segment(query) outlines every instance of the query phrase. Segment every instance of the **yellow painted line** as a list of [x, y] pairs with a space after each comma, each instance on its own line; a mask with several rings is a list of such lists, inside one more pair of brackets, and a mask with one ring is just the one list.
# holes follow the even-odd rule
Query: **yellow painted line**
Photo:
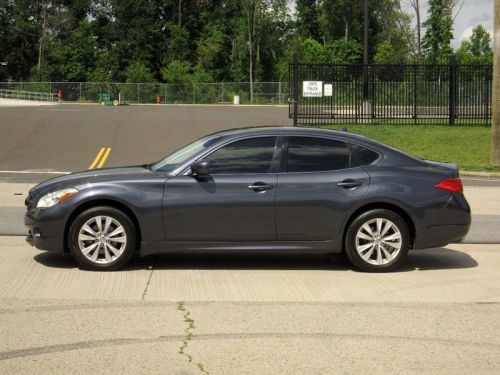
[[104, 164], [108, 157], [111, 151], [111, 148], [107, 148], [107, 149], [98, 166], [97, 167], [97, 168], [101, 168]]
[[103, 149], [102, 147], [96, 157], [92, 163], [89, 167], [88, 169], [94, 169], [96, 166], [98, 162], [105, 150], [104, 146]]

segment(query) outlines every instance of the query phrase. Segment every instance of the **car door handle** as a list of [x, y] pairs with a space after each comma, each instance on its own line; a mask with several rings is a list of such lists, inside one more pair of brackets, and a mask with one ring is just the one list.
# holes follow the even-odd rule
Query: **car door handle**
[[338, 183], [337, 182], [337, 186], [342, 187], [348, 189], [354, 188], [358, 187], [362, 185], [362, 182], [358, 180], [350, 179], [346, 179], [342, 181]]
[[269, 190], [273, 188], [273, 185], [267, 184], [263, 182], [255, 182], [255, 183], [248, 186], [248, 189], [258, 192]]

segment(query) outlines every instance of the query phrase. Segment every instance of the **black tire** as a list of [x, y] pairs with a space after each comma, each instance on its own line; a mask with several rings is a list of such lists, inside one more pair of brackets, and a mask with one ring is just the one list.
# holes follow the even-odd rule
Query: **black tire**
[[[88, 270], [103, 271], [109, 271], [116, 270], [122, 267], [131, 259], [134, 254], [136, 243], [136, 233], [134, 225], [132, 221], [126, 214], [119, 210], [112, 207], [102, 206], [91, 208], [79, 214], [72, 223], [68, 235], [68, 243], [71, 254], [80, 267]], [[105, 216], [114, 220], [112, 225], [120, 224], [125, 235], [126, 241], [123, 245], [113, 242], [110, 243], [115, 246], [122, 246], [120, 255], [113, 259], [104, 263], [105, 259], [102, 259], [104, 250], [104, 244], [98, 246], [98, 252], [97, 257], [101, 259], [103, 263], [99, 263], [99, 260], [93, 261], [89, 259], [85, 256], [80, 248], [79, 241], [79, 235], [82, 228], [88, 221], [99, 216]], [[114, 257], [113, 253], [109, 252], [108, 254]], [[89, 241], [89, 244], [98, 243]]]
[[[345, 252], [352, 265], [361, 270], [367, 272], [390, 272], [395, 270], [400, 267], [407, 257], [410, 245], [410, 235], [407, 223], [397, 214], [392, 211], [385, 209], [375, 209], [363, 213], [356, 217], [349, 227], [345, 237]], [[391, 234], [398, 235], [398, 230], [401, 239], [392, 243], [396, 245], [400, 245], [399, 251], [383, 242], [381, 243], [384, 249], [390, 253], [393, 258], [389, 260], [385, 259], [384, 251], [377, 246], [380, 236], [376, 230], [376, 219], [384, 219], [383, 223], [391, 222], [395, 227], [390, 227], [388, 234], [384, 238], [388, 238]], [[357, 238], [358, 232], [365, 224], [369, 224], [368, 227], [373, 230], [373, 235], [375, 239], [370, 241], [366, 239], [359, 239], [359, 249], [363, 248], [363, 245], [367, 245], [369, 249], [361, 251], [367, 259], [363, 258], [357, 248]], [[374, 244], [371, 255], [368, 254], [372, 248], [369, 244]], [[381, 254], [381, 258], [377, 257], [379, 251]]]

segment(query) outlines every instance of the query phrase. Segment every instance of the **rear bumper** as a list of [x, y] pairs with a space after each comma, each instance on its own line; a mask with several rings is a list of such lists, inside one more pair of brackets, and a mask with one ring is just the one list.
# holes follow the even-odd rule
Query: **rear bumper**
[[469, 205], [463, 194], [453, 193], [444, 208], [442, 208], [433, 213], [435, 218], [433, 222], [426, 225], [417, 232], [414, 249], [420, 249], [443, 246], [451, 243], [458, 243], [464, 240], [470, 228], [471, 222], [471, 214]]
[[463, 241], [469, 230], [471, 224], [460, 224], [456, 225], [440, 225], [431, 227], [426, 231], [424, 240], [417, 242], [415, 248], [420, 249], [435, 247], [439, 247], [444, 246], [450, 243], [459, 243]]

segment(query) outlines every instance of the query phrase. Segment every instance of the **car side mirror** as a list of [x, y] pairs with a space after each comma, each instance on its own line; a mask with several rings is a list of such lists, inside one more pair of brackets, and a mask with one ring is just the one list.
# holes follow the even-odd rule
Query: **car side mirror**
[[204, 161], [200, 161], [193, 163], [191, 166], [191, 175], [194, 176], [204, 176], [209, 175], [209, 166], [208, 162]]

